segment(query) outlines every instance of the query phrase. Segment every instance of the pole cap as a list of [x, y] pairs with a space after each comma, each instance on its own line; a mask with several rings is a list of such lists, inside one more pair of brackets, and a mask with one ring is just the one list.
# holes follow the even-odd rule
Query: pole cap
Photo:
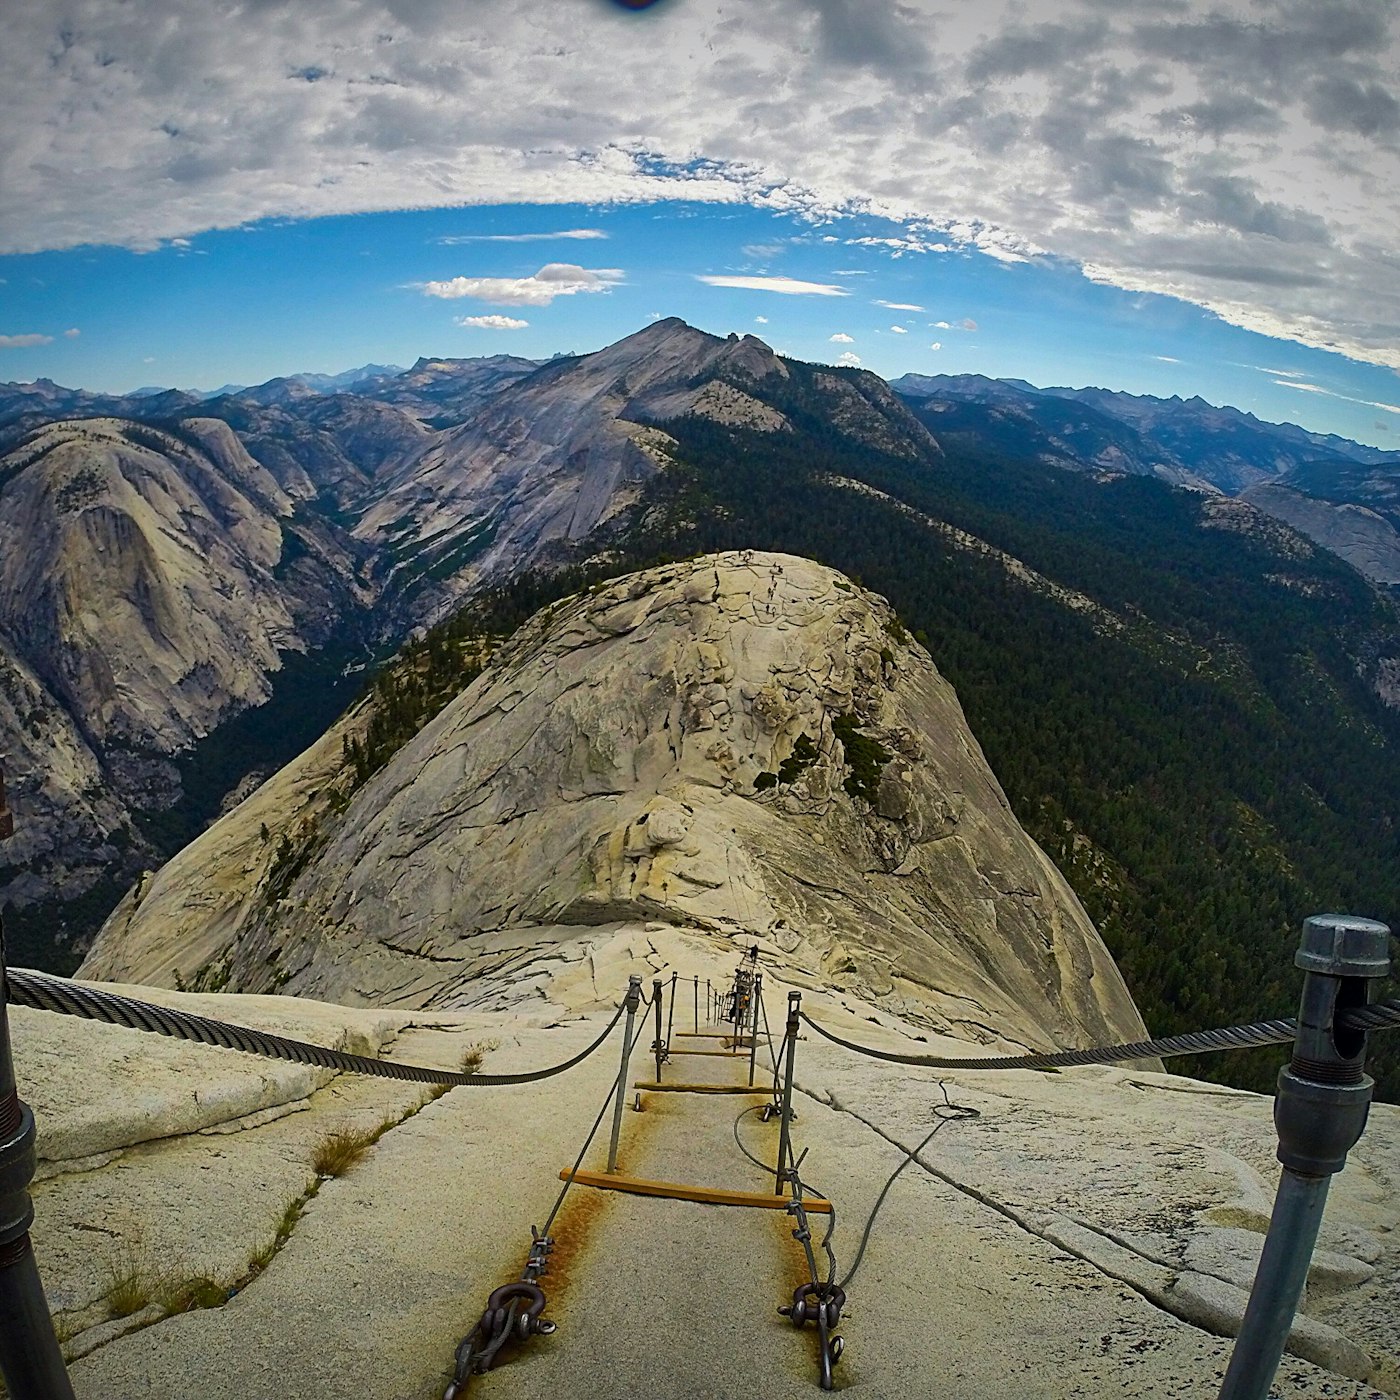
[[1386, 924], [1361, 917], [1336, 914], [1324, 914], [1307, 918], [1304, 922], [1300, 945], [1294, 960], [1296, 965], [1306, 971], [1337, 977], [1383, 978], [1390, 972], [1389, 944], [1390, 930]]

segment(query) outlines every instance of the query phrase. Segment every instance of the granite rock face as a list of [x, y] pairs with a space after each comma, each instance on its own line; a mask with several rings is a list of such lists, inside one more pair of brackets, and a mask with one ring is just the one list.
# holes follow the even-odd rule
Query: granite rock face
[[350, 555], [339, 550], [326, 528], [296, 519], [292, 500], [221, 420], [191, 418], [175, 432], [122, 420], [96, 419], [49, 425], [0, 461], [0, 742], [20, 819], [0, 893], [18, 902], [79, 893], [94, 880], [125, 868], [122, 853], [140, 844], [129, 819], [130, 810], [167, 808], [179, 795], [179, 777], [168, 760], [241, 710], [265, 701], [284, 652], [303, 652], [324, 640], [328, 618], [361, 605], [367, 596]]
[[1280, 484], [1260, 483], [1241, 494], [1251, 504], [1290, 525], [1320, 545], [1333, 551], [1373, 582], [1389, 585], [1400, 584], [1400, 531], [1382, 515], [1360, 503], [1320, 500]]
[[[436, 1398], [455, 1348], [493, 1287], [518, 1273], [533, 1226], [545, 1219], [616, 1072], [616, 1037], [567, 1074], [525, 1085], [464, 1087], [427, 1104], [422, 1085], [344, 1075], [20, 1008], [12, 1021], [19, 1085], [40, 1126], [33, 1243], [79, 1396]], [[937, 1394], [975, 1400], [1214, 1395], [1259, 1257], [1278, 1170], [1269, 1098], [1127, 1067], [990, 1073], [890, 1067], [807, 1034], [796, 1049], [797, 1149], [841, 1217], [833, 1242], [842, 1273], [889, 1175], [927, 1134], [942, 1094], [978, 1115], [947, 1122], [893, 1183], [872, 1229], [842, 1320], [844, 1379], [873, 1400]], [[656, 1397], [751, 1394], [798, 1400], [815, 1393], [811, 1338], [774, 1318], [806, 1264], [782, 1214], [600, 1192], [576, 1185], [551, 1228], [557, 1248], [543, 1286], [559, 1329], [491, 1373], [489, 1391], [505, 1400], [587, 1391], [596, 1400], [631, 1400], [639, 1382]], [[537, 1069], [574, 1055], [604, 1028], [630, 973], [680, 984], [675, 1030], [692, 1030], [691, 982], [727, 985], [741, 940], [655, 921], [582, 929], [540, 958], [538, 978], [501, 958], [491, 1007], [421, 1012], [345, 1008], [290, 997], [198, 996], [131, 986], [118, 990], [163, 1005], [413, 1064], [455, 1068], [470, 1050], [488, 1074]], [[1330, 1197], [1305, 1296], [1271, 1395], [1288, 1400], [1400, 1396], [1400, 1200], [1395, 1181], [1400, 1109], [1378, 1103]], [[642, 1111], [623, 1113], [620, 1165], [636, 1176], [762, 1191], [772, 1182], [733, 1142], [734, 1098], [641, 1091]], [[829, 981], [811, 948], [764, 945], [760, 967], [770, 1018], [794, 988], [817, 1023], [878, 1050], [966, 1054], [969, 1050]], [[664, 1080], [742, 1081], [744, 1057], [675, 1058]], [[349, 1130], [376, 1141], [339, 1179], [315, 1165], [328, 1136]], [[771, 1162], [778, 1130], [749, 1113], [737, 1128], [746, 1149]], [[585, 1169], [603, 1167], [606, 1134], [585, 1155]], [[767, 1044], [752, 1108], [766, 1097]], [[696, 1308], [696, 1290], [725, 1304]]]
[[[834, 984], [873, 997], [932, 1029], [1032, 1046], [1137, 1038], [1143, 1027], [1116, 969], [1068, 885], [1018, 824], [968, 728], [952, 689], [882, 601], [817, 563], [790, 556], [744, 552], [714, 556], [634, 574], [540, 612], [499, 651], [486, 671], [356, 794], [345, 811], [321, 824], [296, 882], [276, 897], [252, 875], [226, 874], [224, 824], [250, 825], [236, 810], [197, 841], [103, 929], [84, 974], [137, 980], [174, 974], [181, 941], [223, 964], [228, 986], [396, 1004], [454, 1004], [513, 949], [565, 947], [587, 927], [650, 919], [762, 941], [813, 958]], [[227, 892], [203, 913], [211, 886]]]

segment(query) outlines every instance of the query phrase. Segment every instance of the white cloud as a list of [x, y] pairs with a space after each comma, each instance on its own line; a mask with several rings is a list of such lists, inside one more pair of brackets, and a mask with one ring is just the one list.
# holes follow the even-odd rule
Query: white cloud
[[892, 333], [903, 335], [908, 333], [905, 327], [898, 325], [893, 325], [889, 328]]
[[843, 332], [837, 332], [830, 336], [830, 341], [834, 343], [839, 343], [850, 344], [854, 343], [854, 338]]
[[860, 366], [862, 362], [860, 356], [853, 352], [847, 351], [840, 356], [837, 363], [841, 365], [855, 367]]
[[82, 334], [79, 328], [73, 327], [64, 331], [64, 337], [70, 339], [77, 338]]
[[788, 295], [815, 295], [833, 297], [844, 297], [850, 294], [845, 289], [832, 285], [800, 280], [787, 277], [707, 275], [698, 275], [696, 279], [711, 286], [773, 292]]
[[529, 277], [513, 278], [460, 276], [444, 281], [431, 281], [418, 285], [425, 295], [445, 299], [470, 298], [498, 305], [548, 306], [556, 297], [609, 291], [623, 279], [623, 273], [616, 269], [588, 269], [572, 264], [550, 263]]
[[0, 335], [0, 348], [26, 348], [51, 343], [54, 337], [38, 333], [22, 333], [13, 335]]
[[930, 344], [930, 349], [933, 351], [940, 351], [942, 347], [941, 342], [936, 341]]
[[872, 304], [889, 309], [910, 312], [922, 312], [926, 309], [920, 305], [909, 303], [901, 303], [884, 300], [875, 300]]
[[934, 329], [947, 330], [953, 329], [951, 323], [944, 321], [938, 321], [932, 324]]
[[959, 324], [962, 330], [970, 332], [976, 332], [979, 328], [977, 322], [970, 318], [964, 318]]
[[765, 316], [759, 315], [754, 318], [756, 324], [768, 324], [770, 319]]
[[474, 234], [450, 235], [439, 238], [436, 242], [446, 245], [458, 245], [481, 242], [522, 243], [561, 240], [599, 240], [611, 237], [606, 231], [594, 228], [577, 228], [564, 230], [507, 234]]
[[1158, 361], [1169, 364], [1180, 364], [1181, 360], [1175, 357], [1163, 355], [1154, 355], [1150, 357]]
[[516, 330], [525, 328], [530, 324], [525, 320], [497, 314], [484, 315], [456, 318], [456, 324], [470, 328], [497, 330]]
[[[975, 250], [1012, 264], [1047, 253], [1117, 287], [1188, 299], [1238, 326], [1400, 368], [1400, 280], [1393, 274], [1400, 182], [1390, 178], [1400, 146], [1400, 6], [1375, 0], [1163, 0], [980, 1], [977, 7], [775, 0], [734, 13], [714, 0], [658, 7], [647, 25], [599, 4], [579, 23], [579, 0], [460, 7], [445, 0], [299, 0], [295, 6], [245, 5], [232, 25], [221, 8], [167, 0], [66, 0], [61, 6], [25, 0], [7, 7], [0, 73], [7, 113], [0, 121], [0, 253], [110, 242], [140, 249], [260, 220], [464, 204], [636, 203], [667, 199], [757, 206], [822, 221], [854, 211], [898, 222], [820, 233], [820, 241], [861, 238], [890, 255]], [[682, 80], [656, 54], [704, 54]]]

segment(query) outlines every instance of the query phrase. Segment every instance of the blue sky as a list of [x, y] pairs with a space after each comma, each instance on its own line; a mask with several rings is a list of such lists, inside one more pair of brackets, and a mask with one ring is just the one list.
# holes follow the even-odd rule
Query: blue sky
[[[879, 373], [964, 371], [1202, 397], [1392, 446], [1400, 424], [1400, 0], [901, 0], [661, 0], [640, 11], [606, 0], [263, 0], [237, 9], [178, 0], [9, 0], [0, 68], [0, 378], [123, 388], [153, 381], [203, 387], [307, 369], [509, 349], [531, 356], [594, 348], [667, 313], [715, 331], [758, 330], [781, 350], [812, 359], [851, 355]], [[483, 316], [528, 322], [514, 331], [458, 323]], [[573, 229], [606, 237], [517, 239]], [[771, 279], [725, 287], [699, 278]]]
[[[0, 376], [119, 391], [152, 384], [210, 388], [305, 370], [331, 372], [368, 362], [409, 364], [418, 357], [510, 353], [536, 358], [597, 348], [668, 314], [718, 334], [749, 333], [802, 360], [858, 363], [883, 375], [970, 373], [1206, 399], [1384, 446], [1400, 448], [1400, 411], [1400, 387], [1394, 370], [1235, 327], [1188, 301], [1091, 282], [1072, 262], [1043, 255], [1013, 262], [866, 215], [821, 221], [747, 206], [664, 201], [640, 205], [518, 205], [265, 221], [240, 229], [207, 233], [148, 251], [96, 246], [0, 258], [0, 324], [49, 341], [0, 349]], [[574, 269], [552, 284], [534, 276], [548, 265]]]

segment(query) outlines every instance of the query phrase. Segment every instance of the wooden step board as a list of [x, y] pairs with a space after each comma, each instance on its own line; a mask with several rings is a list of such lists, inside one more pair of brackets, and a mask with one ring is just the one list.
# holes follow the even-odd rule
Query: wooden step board
[[[677, 1032], [675, 1037], [720, 1039], [730, 1041], [735, 1039], [735, 1033], [731, 1032], [718, 1033], [698, 1032]], [[744, 1044], [748, 1044], [748, 1037], [742, 1037]]]
[[[768, 1192], [735, 1191], [633, 1177], [624, 1174], [579, 1170], [573, 1178], [577, 1184], [629, 1193], [709, 1204], [786, 1211], [791, 1197]], [[831, 1213], [831, 1202], [811, 1196], [802, 1201], [808, 1213], [827, 1214]], [[566, 1167], [559, 1171], [560, 1180], [568, 1180], [572, 1169]]]
[[722, 1094], [747, 1094], [769, 1096], [771, 1092], [767, 1087], [721, 1084], [691, 1083], [660, 1083], [648, 1081], [635, 1081], [633, 1087], [655, 1092], [672, 1092]]
[[667, 1053], [672, 1056], [682, 1055], [689, 1056], [706, 1056], [723, 1057], [737, 1060], [746, 1058], [746, 1051], [729, 1050], [672, 1048]]

